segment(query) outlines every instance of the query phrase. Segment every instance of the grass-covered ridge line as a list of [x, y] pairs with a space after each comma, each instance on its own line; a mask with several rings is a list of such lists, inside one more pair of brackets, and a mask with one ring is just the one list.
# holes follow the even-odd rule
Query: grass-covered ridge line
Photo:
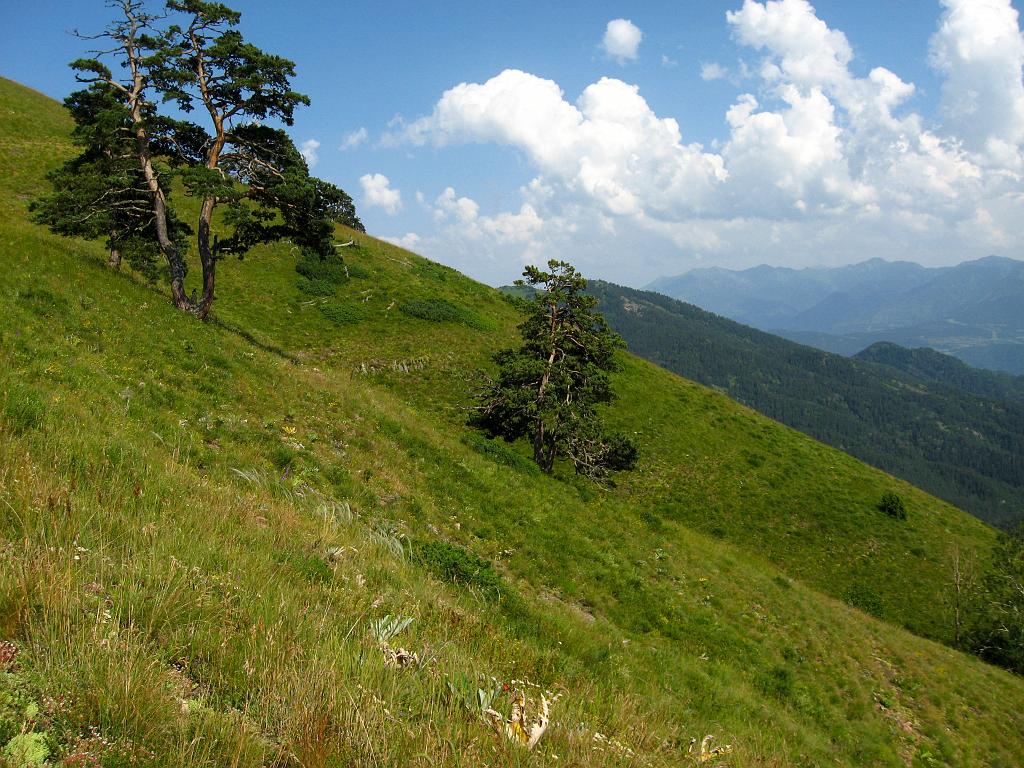
[[[10, 728], [46, 734], [56, 754], [86, 748], [90, 725], [119, 750], [138, 750], [163, 765], [687, 765], [691, 738], [734, 746], [724, 765], [1017, 765], [1024, 759], [1024, 681], [828, 598], [868, 589], [888, 619], [941, 637], [944, 624], [934, 616], [952, 547], [985, 550], [992, 532], [961, 512], [656, 367], [626, 356], [611, 420], [641, 443], [641, 467], [612, 490], [524, 471], [511, 448], [478, 444], [462, 426], [475, 368], [515, 334], [516, 310], [496, 292], [369, 236], [352, 259], [369, 277], [340, 282], [331, 301], [360, 310], [359, 320], [337, 325], [298, 284], [294, 258], [283, 245], [222, 266], [216, 324], [190, 323], [163, 296], [104, 267], [102, 246], [59, 240], [27, 222], [23, 211], [44, 170], [24, 130], [39, 122], [58, 148], [66, 123], [48, 100], [0, 82], [2, 103], [33, 114], [31, 121], [0, 111], [0, 252], [5, 274], [0, 355], [0, 633], [20, 648], [17, 669], [0, 675], [6, 688], [52, 712], [25, 720], [25, 708], [2, 714]], [[537, 754], [499, 739], [447, 684], [493, 677], [502, 682], [526, 679], [561, 695]], [[424, 669], [389, 667], [370, 625], [388, 614], [414, 620], [391, 644], [433, 659]], [[493, 330], [409, 317], [399, 304], [441, 298], [490, 322]], [[875, 508], [883, 492], [894, 489], [907, 501], [908, 520], [895, 521]], [[707, 521], [690, 528], [680, 522], [701, 509]]]

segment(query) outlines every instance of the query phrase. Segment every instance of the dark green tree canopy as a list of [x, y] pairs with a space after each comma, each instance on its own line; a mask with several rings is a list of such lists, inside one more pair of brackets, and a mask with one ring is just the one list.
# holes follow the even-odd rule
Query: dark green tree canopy
[[470, 422], [490, 435], [511, 441], [528, 436], [532, 442], [535, 461], [546, 472], [552, 472], [557, 457], [568, 457], [577, 472], [600, 481], [612, 470], [633, 468], [636, 461], [636, 448], [627, 437], [606, 433], [597, 406], [614, 399], [609, 373], [617, 369], [614, 353], [624, 345], [595, 310], [596, 299], [584, 293], [587, 281], [568, 263], [551, 260], [546, 271], [534, 266], [527, 267], [518, 285], [529, 286], [535, 290], [525, 321], [519, 326], [522, 345], [497, 352], [498, 376], [484, 385]]
[[[256, 245], [288, 237], [300, 247], [304, 258], [336, 259], [333, 225], [340, 223], [362, 230], [350, 197], [335, 186], [311, 176], [306, 163], [285, 132], [273, 124], [292, 125], [295, 108], [310, 103], [307, 97], [291, 89], [294, 62], [265, 52], [245, 39], [237, 28], [241, 15], [223, 4], [198, 0], [168, 0], [161, 14], [149, 12], [147, 0], [108, 0], [107, 4], [122, 13], [99, 37], [114, 43], [112, 51], [72, 63], [80, 81], [90, 86], [69, 101], [86, 152], [66, 167], [60, 180], [69, 192], [40, 202], [38, 217], [65, 235], [96, 236], [98, 231], [129, 231], [167, 259], [172, 298], [177, 307], [205, 319], [215, 298], [216, 263], [228, 255], [241, 258]], [[185, 231], [169, 206], [173, 178], [179, 177], [187, 195], [201, 200], [193, 240], [202, 270], [201, 293], [186, 294]], [[93, 215], [80, 225], [68, 217], [85, 200], [92, 202]], [[119, 79], [99, 57], [112, 54], [124, 75]], [[218, 206], [226, 209], [215, 234], [213, 218]], [[161, 106], [174, 103], [178, 114], [162, 113]], [[110, 234], [112, 245], [120, 238]]]
[[[123, 256], [135, 268], [151, 279], [156, 279], [160, 254], [157, 245], [152, 201], [136, 157], [131, 116], [119, 92], [107, 82], [96, 82], [86, 88], [72, 93], [65, 100], [65, 105], [75, 122], [72, 138], [82, 153], [47, 175], [54, 191], [32, 202], [33, 218], [61, 235], [91, 239], [105, 237], [110, 252], [109, 265], [119, 269]], [[184, 252], [187, 247], [188, 227], [172, 215], [169, 221], [170, 236]], [[80, 69], [96, 71], [96, 66], [84, 66]]]

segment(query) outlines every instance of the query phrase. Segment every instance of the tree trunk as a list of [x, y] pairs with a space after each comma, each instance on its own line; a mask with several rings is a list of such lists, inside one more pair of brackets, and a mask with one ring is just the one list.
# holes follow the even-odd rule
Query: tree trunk
[[215, 199], [211, 197], [203, 199], [198, 226], [198, 248], [202, 269], [203, 291], [201, 297], [195, 306], [194, 313], [201, 319], [206, 319], [214, 299], [216, 264], [216, 256], [211, 245], [211, 225], [212, 215], [215, 205]]
[[132, 85], [130, 89], [126, 89], [135, 136], [136, 152], [140, 168], [152, 199], [155, 229], [159, 246], [168, 263], [171, 280], [172, 301], [179, 310], [195, 313], [195, 305], [185, 293], [184, 283], [186, 272], [186, 265], [180, 252], [168, 235], [166, 198], [153, 165], [149, 147], [149, 138], [143, 117], [143, 95], [146, 87], [142, 71], [141, 53], [136, 43], [136, 20], [129, 12], [128, 17], [132, 25], [131, 34], [124, 43], [124, 48], [132, 74]]
[[544, 431], [544, 424], [543, 419], [539, 418], [535, 420], [533, 439], [533, 450], [535, 463], [545, 471]]
[[108, 266], [112, 269], [116, 271], [120, 269], [122, 261], [122, 255], [118, 245], [117, 234], [116, 230], [111, 230], [109, 239], [110, 249], [108, 260]]
[[152, 164], [148, 148], [148, 137], [143, 126], [139, 121], [136, 125], [136, 142], [140, 166], [152, 197], [154, 213], [154, 221], [159, 247], [167, 260], [171, 279], [172, 302], [180, 310], [195, 314], [196, 307], [186, 294], [184, 285], [186, 266], [180, 252], [171, 240], [168, 233], [166, 199]]

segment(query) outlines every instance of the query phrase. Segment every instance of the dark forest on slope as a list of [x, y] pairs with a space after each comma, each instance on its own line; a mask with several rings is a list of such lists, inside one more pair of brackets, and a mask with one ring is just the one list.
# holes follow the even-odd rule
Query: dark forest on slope
[[919, 486], [994, 524], [1004, 528], [1024, 519], [1024, 405], [1010, 401], [976, 396], [954, 386], [911, 375], [895, 368], [816, 350], [748, 327], [662, 295], [595, 281], [589, 285], [610, 325], [624, 337], [631, 351], [676, 373], [722, 390], [742, 403]]

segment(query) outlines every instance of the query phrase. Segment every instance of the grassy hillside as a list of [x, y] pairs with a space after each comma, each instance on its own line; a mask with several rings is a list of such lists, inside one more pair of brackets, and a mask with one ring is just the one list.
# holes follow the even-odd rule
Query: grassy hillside
[[[497, 292], [368, 236], [348, 259], [356, 276], [327, 298], [301, 293], [288, 246], [260, 249], [242, 262], [224, 262], [215, 323], [197, 324], [173, 310], [162, 293], [106, 269], [101, 245], [64, 241], [27, 222], [24, 206], [66, 140], [67, 122], [48, 100], [0, 81], [0, 256], [4, 273], [0, 346], [0, 641], [0, 742], [49, 751], [52, 762], [181, 765], [695, 765], [704, 735], [734, 751], [708, 764], [736, 766], [845, 765], [1018, 765], [1024, 758], [1024, 681], [911, 633], [948, 636], [942, 601], [953, 552], [985, 554], [994, 534], [967, 515], [701, 387], [632, 357], [625, 358], [611, 420], [638, 436], [642, 465], [609, 492], [562, 475], [541, 477], [514, 450], [469, 436], [461, 421], [476, 367], [513, 336], [516, 312]], [[495, 709], [511, 708], [501, 683], [538, 695], [524, 680], [557, 694], [550, 729], [534, 754], [497, 737], [472, 706], [477, 686], [496, 687]], [[421, 668], [391, 665], [371, 627], [388, 614], [414, 619], [390, 644], [429, 659]], [[889, 488], [904, 495], [911, 518], [898, 524], [873, 507]], [[834, 598], [853, 601], [890, 620], [879, 621]]]
[[[677, 373], [716, 388], [767, 415], [904, 478], [996, 525], [1011, 527], [1024, 519], [1024, 403], [975, 395], [957, 386], [955, 375], [945, 383], [936, 382], [939, 373], [918, 375], [866, 360], [854, 360], [803, 346], [743, 325], [658, 294], [597, 282], [590, 286], [611, 326], [621, 333], [633, 352]], [[1005, 374], [977, 371], [975, 379], [1000, 381]], [[953, 358], [932, 352], [970, 372], [968, 367]]]

